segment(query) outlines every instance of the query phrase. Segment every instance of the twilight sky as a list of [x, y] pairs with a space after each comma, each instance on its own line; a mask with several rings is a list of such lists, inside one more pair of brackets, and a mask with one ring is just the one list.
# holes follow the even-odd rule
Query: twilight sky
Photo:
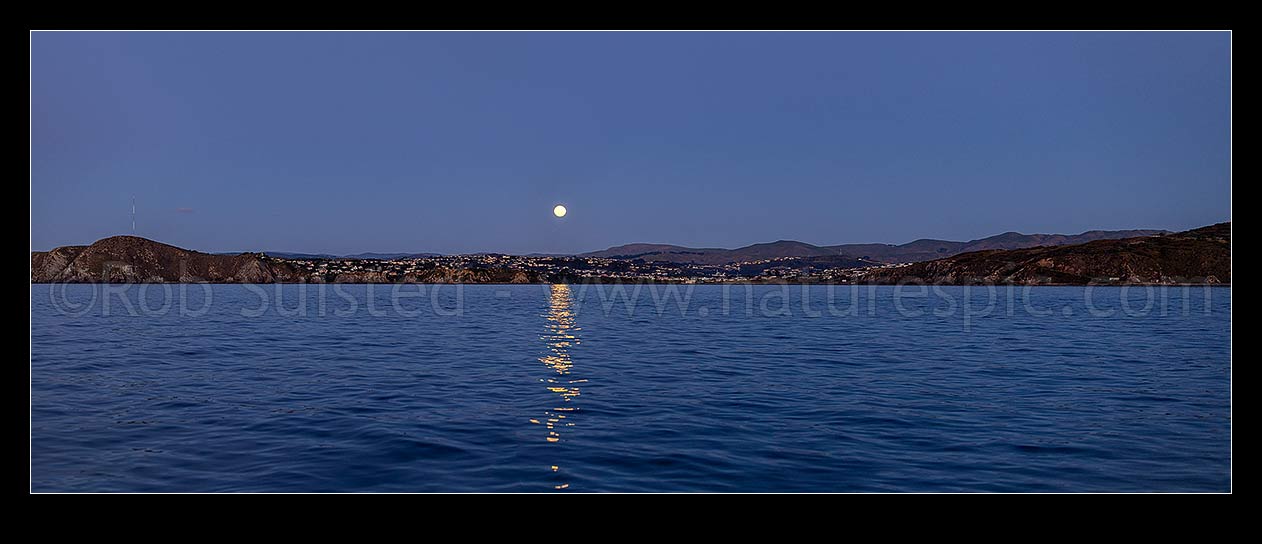
[[[339, 253], [413, 251], [582, 252], [635, 241], [730, 247], [787, 238], [813, 243], [905, 242], [924, 237], [969, 240], [1006, 231], [1074, 233], [1092, 229], [1151, 228], [1182, 230], [1230, 219], [1230, 34], [1210, 33], [37, 33], [31, 36], [31, 244], [38, 251], [130, 232], [130, 197], [137, 197], [137, 235], [202, 251], [266, 250]], [[570, 208], [562, 221], [550, 215], [557, 202]]]

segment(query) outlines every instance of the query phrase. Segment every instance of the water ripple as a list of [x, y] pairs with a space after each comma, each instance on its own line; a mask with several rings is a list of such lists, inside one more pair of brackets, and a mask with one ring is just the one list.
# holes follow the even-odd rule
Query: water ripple
[[[634, 311], [623, 301], [608, 305], [614, 286], [463, 286], [461, 312], [433, 311], [410, 315], [334, 314], [339, 298], [320, 314], [314, 286], [284, 286], [284, 306], [253, 317], [241, 311], [258, 306], [258, 293], [245, 286], [213, 286], [214, 305], [203, 316], [72, 314], [60, 311], [43, 286], [32, 286], [31, 483], [35, 491], [1219, 491], [1230, 490], [1230, 288], [1168, 297], [1196, 304], [1190, 310], [1127, 316], [1121, 297], [1145, 295], [1096, 289], [1093, 315], [1080, 288], [1035, 288], [1030, 303], [1056, 312], [964, 316], [933, 313], [945, 303], [934, 295], [902, 305], [922, 313], [900, 313], [891, 287], [863, 291], [854, 315], [746, 312], [744, 293], [735, 290], [727, 312], [720, 287], [696, 287], [686, 307], [657, 312], [652, 291], [633, 292]], [[391, 307], [385, 292], [349, 286], [358, 306]], [[100, 286], [62, 286], [58, 297], [89, 299]], [[825, 288], [813, 287], [805, 295], [814, 308], [826, 308]], [[308, 289], [309, 313], [294, 315], [298, 289]], [[435, 288], [424, 292], [452, 309], [455, 294]], [[755, 298], [780, 288], [754, 287]], [[952, 287], [943, 296], [972, 296]]]

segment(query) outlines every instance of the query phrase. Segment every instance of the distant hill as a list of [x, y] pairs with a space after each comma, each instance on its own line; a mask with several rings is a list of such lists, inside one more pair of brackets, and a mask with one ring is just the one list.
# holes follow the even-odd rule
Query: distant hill
[[1227, 222], [1179, 233], [1118, 239], [1099, 237], [1093, 241], [1073, 245], [1045, 246], [1021, 249], [987, 249], [899, 267], [874, 270], [862, 280], [875, 283], [921, 282], [932, 284], [1089, 284], [1093, 283], [1166, 284], [1188, 283], [1231, 284], [1231, 224]]
[[781, 240], [769, 243], [755, 244], [736, 249], [708, 248], [692, 248], [663, 244], [631, 244], [613, 247], [602, 251], [586, 253], [578, 256], [629, 260], [641, 259], [647, 262], [665, 262], [703, 264], [712, 265], [788, 257], [832, 256], [840, 254], [827, 248], [796, 241]]
[[267, 261], [259, 254], [216, 255], [192, 251], [134, 236], [116, 236], [100, 240], [88, 246], [64, 246], [45, 252], [31, 252], [31, 282], [36, 283], [61, 282], [69, 283], [191, 282], [261, 283], [296, 280], [294, 271], [283, 265]]
[[[437, 253], [378, 253], [367, 252], [349, 255], [344, 255], [339, 258], [354, 259], [366, 259], [387, 260], [411, 258], [424, 258], [438, 256], [442, 255]], [[273, 254], [268, 255], [279, 256]]]
[[769, 243], [755, 244], [735, 249], [711, 248], [694, 248], [665, 244], [629, 244], [583, 254], [579, 256], [602, 258], [704, 264], [722, 264], [790, 257], [843, 256], [859, 261], [882, 263], [900, 263], [926, 261], [973, 251], [989, 249], [1019, 249], [1032, 247], [1076, 244], [1105, 239], [1118, 239], [1163, 234], [1169, 232], [1160, 230], [1130, 230], [1106, 231], [1094, 230], [1075, 235], [1005, 233], [981, 239], [964, 242], [929, 239], [921, 239], [899, 245], [887, 244], [846, 244], [827, 246], [819, 246], [797, 241], [782, 240]]
[[688, 260], [698, 256], [731, 251], [727, 249], [717, 248], [691, 248], [667, 244], [656, 244], [636, 243], [611, 247], [605, 250], [580, 254], [579, 257], [589, 257], [632, 260], [639, 258], [648, 261], [701, 262]]

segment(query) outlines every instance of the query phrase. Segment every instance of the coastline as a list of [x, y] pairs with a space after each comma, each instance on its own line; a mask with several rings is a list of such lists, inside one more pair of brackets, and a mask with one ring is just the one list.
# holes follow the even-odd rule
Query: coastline
[[31, 286], [40, 285], [688, 285], [711, 286], [750, 285], [808, 285], [853, 286], [996, 287], [1158, 287], [1231, 287], [1231, 283], [1215, 282], [1185, 283], [1134, 282], [1083, 283], [937, 283], [909, 281], [905, 282], [780, 282], [768, 281], [764, 282], [742, 281], [720, 282], [652, 281], [555, 282], [530, 282], [524, 283], [502, 282], [451, 282], [447, 283], [419, 282], [266, 282], [259, 283], [242, 282], [205, 281], [201, 282], [30, 282]]
[[1140, 237], [1096, 240], [1080, 244], [980, 250], [912, 262], [872, 264], [865, 255], [857, 258], [757, 256], [755, 260], [718, 263], [683, 262], [575, 256], [545, 257], [481, 254], [380, 260], [355, 258], [315, 259], [278, 258], [259, 253], [227, 255], [201, 253], [133, 236], [114, 236], [86, 246], [63, 246], [47, 252], [31, 252], [30, 278], [33, 283], [166, 283], [420, 284], [628, 284], [773, 285], [1043, 285], [1054, 286], [1229, 285], [1231, 272], [1230, 223], [1221, 223], [1184, 232]]

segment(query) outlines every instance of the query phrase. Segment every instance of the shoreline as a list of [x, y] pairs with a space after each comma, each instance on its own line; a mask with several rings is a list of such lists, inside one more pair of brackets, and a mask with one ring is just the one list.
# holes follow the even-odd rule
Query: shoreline
[[686, 285], [709, 286], [783, 286], [811, 285], [830, 286], [878, 286], [907, 287], [911, 286], [932, 287], [1144, 287], [1231, 287], [1231, 283], [1157, 283], [1147, 282], [1125, 283], [1039, 283], [1035, 284], [1019, 283], [946, 283], [906, 282], [895, 283], [883, 282], [853, 282], [847, 283], [825, 282], [758, 282], [744, 281], [722, 282], [646, 281], [568, 282], [541, 282], [519, 283], [503, 282], [449, 283], [395, 282], [270, 282], [264, 283], [207, 281], [203, 282], [31, 282], [30, 286], [41, 285], [312, 285], [316, 286], [335, 285], [514, 285], [522, 286], [539, 285]]

